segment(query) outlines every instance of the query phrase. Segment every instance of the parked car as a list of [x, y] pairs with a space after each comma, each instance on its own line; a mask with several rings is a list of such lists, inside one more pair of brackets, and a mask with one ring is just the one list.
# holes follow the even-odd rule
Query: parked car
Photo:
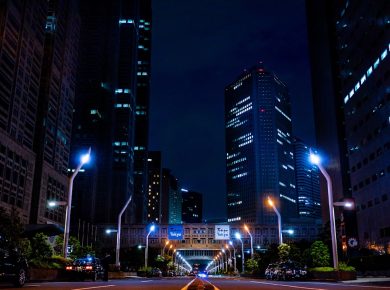
[[26, 258], [20, 254], [17, 250], [12, 250], [8, 249], [4, 245], [0, 247], [0, 280], [2, 281], [9, 282], [13, 283], [15, 287], [22, 287], [26, 282], [28, 278], [28, 264]]
[[149, 274], [148, 276], [153, 277], [162, 277], [162, 271], [158, 268], [153, 268]]
[[269, 264], [265, 272], [265, 275], [266, 279], [275, 280], [286, 280], [305, 279], [307, 276], [307, 272], [305, 268], [303, 267], [298, 263], [294, 261], [288, 261], [286, 262], [285, 262]]
[[79, 258], [74, 261], [71, 265], [67, 265], [66, 267], [66, 271], [68, 271], [72, 273], [76, 278], [81, 278], [82, 280], [87, 279], [92, 279], [92, 281], [96, 281], [98, 278], [103, 279], [104, 277], [104, 268], [101, 263], [100, 259], [94, 257], [88, 256], [84, 258]]

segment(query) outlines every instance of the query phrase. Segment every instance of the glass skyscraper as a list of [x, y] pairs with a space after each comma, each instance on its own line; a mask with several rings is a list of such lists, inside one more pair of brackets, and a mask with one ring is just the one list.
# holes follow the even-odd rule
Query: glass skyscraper
[[272, 197], [281, 214], [283, 222], [287, 222], [289, 218], [297, 218], [297, 197], [296, 193], [294, 159], [291, 135], [292, 131], [290, 101], [287, 87], [277, 76], [260, 65], [252, 68], [241, 75], [231, 84], [225, 88], [226, 169], [227, 191], [227, 204], [228, 222], [240, 222], [264, 224], [275, 223], [276, 217], [273, 211], [267, 205], [266, 200], [268, 196]]

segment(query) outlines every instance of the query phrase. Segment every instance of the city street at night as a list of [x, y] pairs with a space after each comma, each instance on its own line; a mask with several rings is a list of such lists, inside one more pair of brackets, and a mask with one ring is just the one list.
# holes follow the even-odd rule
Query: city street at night
[[[115, 290], [128, 289], [159, 290], [197, 290], [201, 289], [210, 290], [227, 290], [262, 289], [277, 290], [290, 289], [319, 290], [332, 289], [336, 290], [349, 289], [390, 289], [390, 278], [377, 278], [375, 283], [368, 279], [364, 281], [344, 283], [337, 282], [288, 281], [270, 281], [262, 279], [251, 279], [235, 277], [230, 277], [226, 278], [222, 277], [210, 277], [206, 279], [202, 279], [190, 277], [181, 277], [179, 278], [140, 278], [117, 280], [110, 280], [107, 282], [97, 281], [99, 282], [53, 282], [31, 283], [26, 284], [24, 288], [47, 289], [56, 289], [60, 290], [67, 289], [77, 290], [98, 289], [111, 289]], [[4, 285], [0, 284], [0, 289], [10, 289], [8, 285]]]

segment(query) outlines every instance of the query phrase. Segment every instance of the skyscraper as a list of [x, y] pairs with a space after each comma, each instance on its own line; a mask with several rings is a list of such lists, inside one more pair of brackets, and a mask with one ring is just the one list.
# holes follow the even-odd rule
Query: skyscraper
[[21, 212], [22, 221], [26, 223], [30, 220], [30, 206], [31, 206], [35, 165], [35, 154], [33, 150], [34, 133], [37, 122], [36, 114], [38, 106], [45, 36], [45, 25], [47, 14], [47, 2], [34, 3], [30, 1], [10, 1], [0, 2], [0, 30], [1, 34], [0, 43], [0, 178], [0, 206], [9, 210], [13, 207]]
[[164, 224], [180, 224], [182, 221], [182, 198], [181, 191], [179, 187], [179, 183], [176, 177], [172, 175], [171, 170], [163, 167], [162, 174], [162, 221], [160, 221]]
[[[90, 165], [86, 166], [86, 172], [78, 175], [74, 187], [74, 207], [76, 212], [72, 217], [85, 220], [96, 224], [101, 223], [116, 223], [118, 215], [125, 203], [134, 192], [134, 150], [139, 149], [134, 147], [137, 83], [139, 79], [137, 75], [140, 33], [142, 23], [140, 16], [141, 2], [147, 2], [135, 0], [132, 1], [81, 1], [81, 49], [79, 74], [77, 92], [77, 103], [73, 136], [73, 153], [75, 157], [82, 148], [92, 147], [92, 160]], [[130, 222], [130, 207], [123, 216], [122, 223]]]
[[203, 198], [202, 194], [194, 191], [183, 189], [181, 189], [182, 197], [182, 222], [185, 223], [201, 223], [203, 218]]
[[77, 1], [50, 0], [37, 3], [26, 1], [3, 1], [0, 5], [3, 17], [1, 55], [3, 61], [1, 65], [2, 77], [1, 106], [3, 110], [0, 122], [5, 143], [1, 150], [8, 160], [5, 171], [4, 189], [1, 190], [2, 200], [7, 207], [11, 205], [23, 210], [23, 220], [32, 223], [41, 223], [64, 222], [64, 208], [48, 209], [47, 201], [51, 199], [64, 200], [68, 187], [67, 171], [69, 158], [77, 60], [79, 33], [79, 21]]
[[[390, 240], [389, 192], [390, 182], [388, 176], [390, 172], [389, 163], [389, 123], [388, 116], [390, 102], [388, 89], [389, 85], [389, 34], [387, 17], [388, 1], [320, 1], [315, 5], [311, 5], [308, 0], [308, 14], [309, 24], [313, 24], [313, 31], [309, 30], [309, 35], [311, 39], [311, 54], [316, 55], [315, 41], [319, 31], [316, 27], [321, 20], [328, 30], [323, 30], [321, 34], [328, 43], [325, 47], [330, 58], [331, 70], [327, 68], [313, 56], [312, 61], [312, 75], [316, 82], [315, 89], [319, 91], [329, 84], [316, 76], [317, 72], [324, 70], [335, 85], [331, 95], [314, 95], [319, 102], [329, 101], [333, 103], [333, 109], [340, 113], [336, 115], [340, 119], [338, 131], [342, 133], [338, 139], [331, 139], [340, 145], [340, 158], [345, 161], [340, 174], [347, 182], [348, 187], [340, 192], [343, 198], [355, 198], [359, 240], [362, 246], [378, 245], [385, 246]], [[349, 230], [347, 226], [347, 241], [357, 237], [356, 229]], [[319, 118], [323, 115], [329, 116], [330, 122], [334, 123], [335, 117], [324, 111], [316, 112]], [[323, 131], [319, 131], [329, 124], [319, 124], [317, 131], [321, 137]], [[344, 211], [344, 217], [353, 214]]]
[[276, 216], [266, 205], [265, 201], [268, 195], [273, 198], [282, 215], [283, 222], [287, 222], [289, 218], [297, 217], [297, 198], [296, 194], [294, 160], [291, 135], [292, 130], [290, 102], [287, 87], [277, 76], [260, 65], [252, 68], [241, 75], [231, 84], [225, 88], [226, 169], [227, 191], [227, 202], [228, 222], [240, 221], [247, 223], [276, 223]]
[[149, 107], [151, 76], [151, 48], [152, 26], [152, 21], [151, 0], [141, 0], [139, 4], [138, 40], [137, 63], [137, 77], [135, 121], [134, 156], [134, 197], [131, 208], [132, 216], [131, 220], [137, 224], [146, 222], [148, 192], [147, 185], [148, 181], [147, 156], [148, 149], [149, 119]]
[[298, 209], [299, 217], [304, 217], [314, 219], [322, 219], [320, 197], [319, 170], [317, 166], [312, 164], [309, 159], [310, 151], [307, 145], [303, 141], [298, 138], [294, 138], [294, 157], [295, 163], [296, 183], [296, 187], [298, 199]]
[[148, 189], [147, 220], [148, 222], [161, 223], [162, 211], [162, 166], [161, 151], [149, 151], [148, 154], [148, 170], [149, 174], [148, 181], [149, 179]]

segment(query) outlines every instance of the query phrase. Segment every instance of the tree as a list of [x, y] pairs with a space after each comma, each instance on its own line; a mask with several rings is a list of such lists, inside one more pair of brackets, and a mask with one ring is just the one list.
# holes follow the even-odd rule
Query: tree
[[37, 233], [33, 238], [31, 241], [31, 258], [34, 259], [42, 260], [46, 260], [52, 257], [53, 253], [53, 251], [52, 247], [48, 241], [48, 237], [42, 233]]
[[0, 234], [7, 242], [8, 246], [13, 247], [20, 247], [21, 236], [24, 230], [24, 226], [20, 218], [18, 210], [15, 208], [13, 208], [11, 210], [9, 214], [4, 208], [0, 207]]
[[253, 274], [253, 272], [257, 271], [259, 268], [258, 261], [254, 259], [248, 259], [246, 262], [246, 266], [245, 266], [247, 271]]
[[321, 241], [315, 241], [312, 245], [310, 249], [310, 253], [312, 260], [313, 266], [316, 267], [324, 267], [329, 266], [330, 262], [330, 254], [327, 246]]
[[291, 249], [290, 245], [283, 243], [278, 246], [278, 254], [281, 261], [285, 261], [289, 259]]

